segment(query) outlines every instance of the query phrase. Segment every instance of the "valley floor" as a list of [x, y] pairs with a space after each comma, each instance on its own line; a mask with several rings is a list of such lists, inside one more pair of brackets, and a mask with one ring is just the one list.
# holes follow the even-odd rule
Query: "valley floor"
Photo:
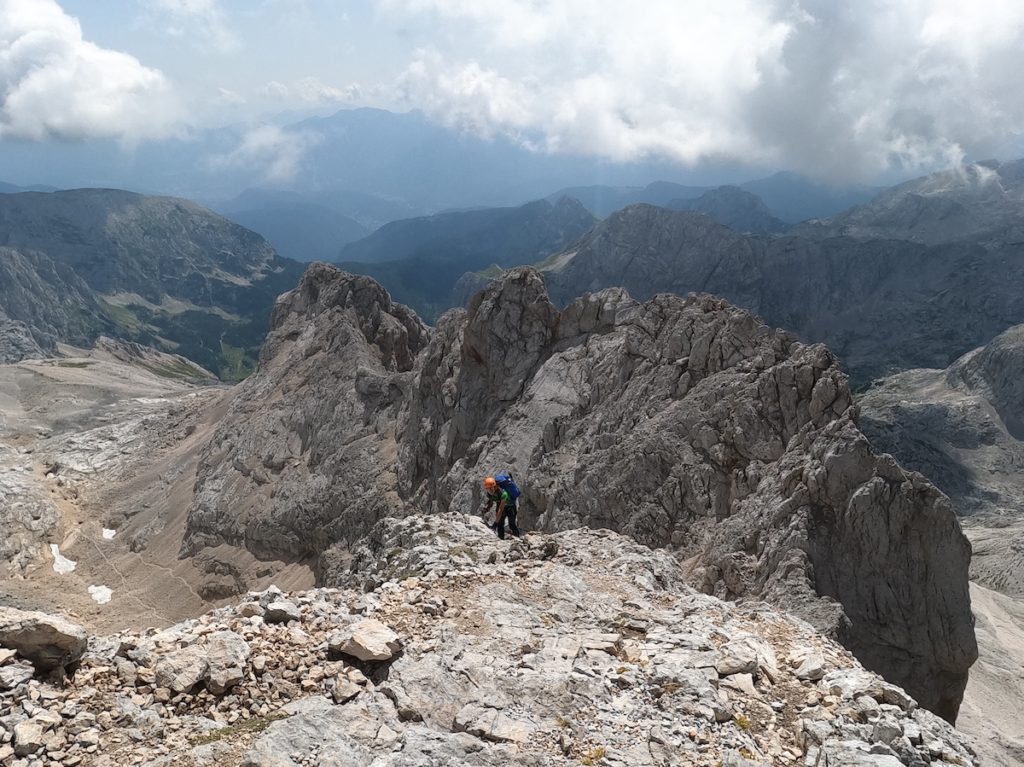
[[[119, 360], [102, 352], [64, 349], [67, 358], [0, 365], [0, 528], [10, 550], [6, 568], [0, 566], [0, 604], [63, 613], [97, 632], [168, 625], [206, 611], [213, 600], [197, 592], [210, 588], [211, 576], [192, 560], [177, 559], [201, 449], [224, 411], [230, 390], [218, 385], [200, 385], [158, 374], [159, 366]], [[273, 580], [290, 589], [313, 585], [308, 569], [295, 567]], [[112, 592], [104, 603], [104, 588]]]

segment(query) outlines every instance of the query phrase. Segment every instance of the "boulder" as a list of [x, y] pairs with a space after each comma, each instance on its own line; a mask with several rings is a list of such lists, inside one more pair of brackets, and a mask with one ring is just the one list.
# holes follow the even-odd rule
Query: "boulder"
[[45, 729], [44, 724], [38, 720], [30, 719], [14, 725], [14, 751], [17, 756], [30, 756], [41, 750], [43, 746]]
[[329, 648], [332, 653], [351, 656], [362, 661], [386, 661], [392, 659], [402, 646], [400, 636], [382, 623], [372, 618], [368, 618], [355, 623], [342, 632], [335, 635], [330, 639]]
[[165, 654], [157, 662], [155, 668], [155, 679], [157, 686], [169, 688], [176, 693], [188, 692], [206, 678], [210, 668], [205, 649], [197, 646], [191, 646]]
[[269, 623], [286, 623], [290, 621], [301, 621], [301, 612], [295, 604], [287, 600], [276, 600], [268, 604], [263, 614], [264, 619]]
[[63, 618], [39, 612], [24, 611], [8, 607], [0, 607], [0, 646], [17, 651], [20, 656], [30, 661], [38, 672], [46, 672], [56, 669], [74, 668], [88, 647], [88, 636], [85, 629]]

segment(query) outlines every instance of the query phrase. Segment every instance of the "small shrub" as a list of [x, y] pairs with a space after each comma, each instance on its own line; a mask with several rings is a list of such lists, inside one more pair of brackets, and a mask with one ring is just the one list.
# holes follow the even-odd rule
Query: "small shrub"
[[582, 756], [580, 762], [588, 767], [596, 766], [607, 754], [607, 748], [603, 746], [599, 746], [592, 749]]
[[246, 733], [258, 733], [267, 729], [273, 722], [288, 718], [289, 714], [278, 712], [265, 717], [244, 720], [240, 720], [233, 725], [217, 729], [191, 738], [190, 742], [194, 745], [204, 745], [225, 739], [237, 734]]
[[470, 547], [465, 545], [456, 545], [448, 550], [448, 554], [452, 559], [460, 556], [464, 556], [474, 562], [478, 562], [478, 555], [476, 551]]

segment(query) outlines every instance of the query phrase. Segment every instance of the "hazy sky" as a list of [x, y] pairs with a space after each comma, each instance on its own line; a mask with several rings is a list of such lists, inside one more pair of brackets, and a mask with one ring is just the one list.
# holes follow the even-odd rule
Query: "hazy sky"
[[687, 163], [739, 160], [837, 179], [869, 179], [892, 169], [926, 170], [970, 158], [1015, 154], [1024, 130], [1024, 0], [990, 0], [969, 4], [959, 0], [646, 0], [638, 3], [594, 0], [0, 0], [0, 141], [79, 141], [114, 137], [130, 143], [181, 133], [191, 127], [258, 120], [273, 112], [365, 106], [423, 110], [440, 122], [485, 135], [528, 136], [536, 150], [582, 152], [620, 160], [662, 155]]

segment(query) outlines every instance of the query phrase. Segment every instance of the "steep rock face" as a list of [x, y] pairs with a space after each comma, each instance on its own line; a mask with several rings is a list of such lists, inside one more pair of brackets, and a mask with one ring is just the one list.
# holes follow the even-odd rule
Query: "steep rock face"
[[934, 478], [937, 485], [948, 494], [965, 521], [965, 527], [974, 547], [970, 576], [979, 583], [1017, 597], [1024, 595], [1024, 514], [1019, 502], [1024, 493], [1024, 444], [1022, 431], [1021, 380], [1024, 375], [1024, 325], [1007, 330], [986, 346], [966, 354], [945, 370], [918, 369], [887, 377], [862, 395], [863, 426], [873, 443], [896, 456], [901, 462]]
[[515, 270], [478, 297], [467, 312], [446, 314], [425, 353], [401, 425], [400, 492], [421, 509], [471, 511], [480, 504], [480, 476], [510, 467], [525, 489], [523, 520], [546, 531], [581, 526], [610, 527], [653, 546], [670, 544], [698, 559], [692, 578], [710, 593], [773, 599], [844, 640], [874, 668], [906, 685], [926, 706], [953, 718], [976, 652], [966, 591], [969, 549], [947, 499], [922, 477], [904, 472], [891, 458], [875, 456], [853, 422], [849, 389], [832, 356], [822, 346], [806, 346], [715, 298], [659, 296], [642, 305], [615, 289], [585, 297], [560, 312], [549, 302], [536, 272]]
[[951, 366], [946, 377], [953, 386], [962, 381], [963, 386], [986, 398], [996, 410], [1011, 435], [1018, 440], [1024, 439], [1024, 347], [1024, 325], [1019, 325], [1005, 331], [977, 352], [966, 355]]
[[393, 431], [394, 414], [417, 353], [427, 341], [427, 328], [409, 309], [392, 303], [385, 290], [368, 278], [353, 276], [321, 263], [310, 266], [298, 287], [278, 300], [257, 372], [240, 385], [227, 414], [201, 460], [183, 547], [185, 554], [226, 543], [287, 561], [314, 560], [334, 541], [356, 538], [383, 515], [399, 513], [402, 504], [395, 490], [394, 465], [397, 448]]
[[22, 322], [9, 320], [0, 315], [0, 364], [6, 364], [32, 358], [44, 357], [43, 351], [32, 335], [29, 326]]
[[966, 578], [969, 550], [946, 498], [922, 478], [905, 472], [889, 458], [875, 456], [855, 425], [847, 381], [825, 347], [804, 345], [717, 298], [661, 295], [642, 305], [617, 288], [590, 295], [559, 311], [550, 301], [537, 271], [518, 268], [476, 298], [468, 311], [447, 312], [432, 335], [372, 281], [314, 264], [297, 290], [280, 300], [258, 373], [245, 383], [202, 461], [183, 551], [190, 554], [226, 543], [277, 559], [316, 558], [321, 583], [337, 583], [346, 576], [352, 544], [380, 517], [476, 510], [481, 505], [481, 476], [511, 468], [524, 490], [522, 522], [545, 531], [597, 526], [622, 532], [651, 547], [670, 546], [689, 561], [689, 579], [710, 594], [775, 600], [856, 649], [871, 667], [907, 686], [923, 705], [953, 718], [975, 650]]
[[[85, 345], [102, 330], [113, 328], [113, 324], [95, 298], [93, 293], [83, 280], [68, 266], [60, 263], [39, 252], [0, 246], [0, 318], [21, 324], [17, 329], [8, 324], [3, 334], [8, 338], [8, 363], [32, 356], [33, 344], [14, 340], [16, 336], [24, 339], [26, 330], [37, 347], [52, 352], [57, 340]], [[21, 349], [25, 352], [20, 354], [15, 349]]]
[[986, 342], [1010, 326], [1024, 321], [1024, 295], [1014, 287], [1024, 280], [1024, 253], [1019, 239], [993, 248], [976, 239], [929, 244], [897, 239], [862, 240], [847, 236], [741, 235], [701, 215], [638, 204], [610, 216], [569, 249], [552, 256], [539, 265], [556, 305], [563, 306], [586, 292], [613, 286], [625, 287], [635, 298], [646, 299], [659, 292], [707, 292], [724, 298], [807, 341], [826, 342], [858, 384], [907, 367], [945, 367], [962, 354]]

